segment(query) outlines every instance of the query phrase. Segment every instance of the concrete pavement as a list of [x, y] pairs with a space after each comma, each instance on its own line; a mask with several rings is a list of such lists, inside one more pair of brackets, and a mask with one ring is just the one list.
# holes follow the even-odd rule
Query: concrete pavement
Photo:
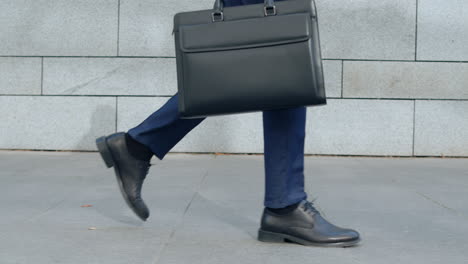
[[308, 247], [292, 244], [271, 244], [257, 241], [256, 236], [263, 199], [263, 155], [226, 155], [170, 154], [162, 161], [155, 158], [143, 189], [143, 197], [152, 212], [147, 222], [140, 221], [127, 206], [121, 196], [112, 169], [106, 169], [97, 152], [48, 152], [0, 151], [0, 260], [0, 264], [21, 263], [47, 264], [54, 263], [156, 263], [160, 264], [282, 263], [392, 263], [468, 263], [468, 159], [340, 157], [306, 156], [306, 190], [324, 216], [337, 225], [357, 229], [362, 235], [362, 245], [351, 248], [324, 248]]

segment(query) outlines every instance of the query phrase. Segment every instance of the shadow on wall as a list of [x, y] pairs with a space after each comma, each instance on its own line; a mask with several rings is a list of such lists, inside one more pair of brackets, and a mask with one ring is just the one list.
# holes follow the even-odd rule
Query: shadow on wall
[[76, 150], [97, 151], [95, 143], [96, 138], [116, 132], [116, 109], [108, 105], [99, 105], [92, 114], [91, 119], [90, 125], [88, 131], [77, 142], [72, 149]]
[[228, 132], [233, 130], [230, 127], [230, 123], [225, 122], [226, 117], [212, 116], [214, 117], [207, 117], [196, 127], [186, 136], [188, 140], [182, 139], [180, 143], [182, 143], [179, 151], [202, 152], [224, 152], [231, 148], [236, 146], [231, 146], [234, 142], [232, 135]]
[[[234, 131], [236, 126], [235, 122], [226, 122], [227, 117], [231, 119], [234, 117], [226, 115], [227, 116], [215, 116], [207, 117], [199, 124], [195, 127], [170, 150], [173, 152], [203, 152], [201, 153], [210, 152], [224, 152], [234, 148], [236, 143], [233, 139], [233, 134], [229, 131]], [[163, 107], [170, 98], [168, 98], [158, 107]], [[146, 117], [134, 123], [135, 126], [141, 123]], [[151, 112], [157, 111], [159, 108], [152, 108]], [[151, 114], [148, 110], [148, 116]], [[233, 120], [238, 121], [240, 120]]]

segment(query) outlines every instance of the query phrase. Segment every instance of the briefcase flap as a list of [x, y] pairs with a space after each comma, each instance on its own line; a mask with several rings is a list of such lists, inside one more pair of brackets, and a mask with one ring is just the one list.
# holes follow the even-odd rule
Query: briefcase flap
[[270, 16], [237, 20], [224, 21], [192, 25], [181, 25], [179, 31], [180, 49], [184, 52], [195, 52], [214, 51], [245, 48], [250, 48], [284, 44], [305, 41], [309, 39], [311, 35], [311, 20], [310, 13], [297, 13], [294, 14]]

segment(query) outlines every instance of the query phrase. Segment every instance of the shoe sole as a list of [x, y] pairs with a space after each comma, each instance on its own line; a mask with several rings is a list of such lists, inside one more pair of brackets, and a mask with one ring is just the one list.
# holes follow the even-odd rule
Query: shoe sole
[[96, 142], [97, 148], [106, 166], [109, 168], [113, 167], [115, 163], [109, 147], [107, 144], [107, 138], [108, 137], [104, 136], [97, 139], [96, 138]]
[[96, 145], [99, 152], [105, 164], [108, 168], [114, 167], [114, 169], [119, 188], [120, 191], [126, 203], [130, 208], [141, 220], [146, 221], [146, 218], [140, 217], [136, 210], [131, 203], [123, 187], [123, 183], [121, 177], [118, 166], [118, 164], [115, 160], [110, 149], [110, 148], [107, 143], [107, 138], [108, 137], [104, 136], [97, 139], [96, 140]]
[[259, 229], [258, 234], [258, 240], [262, 242], [278, 243], [282, 243], [290, 241], [296, 243], [307, 246], [330, 247], [350, 247], [354, 246], [360, 242], [360, 238], [354, 240], [348, 241], [344, 241], [332, 243], [327, 243], [311, 242], [300, 238], [285, 234], [273, 232], [266, 231]]

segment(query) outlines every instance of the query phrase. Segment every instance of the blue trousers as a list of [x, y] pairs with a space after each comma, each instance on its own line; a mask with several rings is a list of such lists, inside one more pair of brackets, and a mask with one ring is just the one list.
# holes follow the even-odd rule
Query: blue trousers
[[[304, 148], [306, 113], [306, 107], [299, 107], [277, 110], [262, 111], [263, 123], [264, 151], [265, 187], [264, 206], [272, 208], [281, 208], [307, 198], [304, 188]], [[129, 135], [137, 141], [145, 145], [151, 149], [155, 156], [162, 160], [167, 153], [188, 133], [206, 118], [186, 119], [181, 119], [178, 110], [178, 95], [175, 94], [160, 108], [153, 113], [137, 126], [128, 130]]]
[[[263, 111], [264, 160], [265, 174], [265, 187], [264, 206], [272, 208], [281, 208], [298, 202], [307, 198], [304, 188], [304, 148], [306, 113], [306, 106], [286, 109]], [[132, 138], [149, 147], [155, 155], [162, 160], [167, 153], [188, 133], [206, 118], [188, 119], [181, 119], [178, 110], [178, 95], [174, 94], [163, 106], [148, 117], [142, 123], [128, 131]], [[224, 0], [225, 6], [232, 6], [246, 4], [262, 3], [264, 0]]]

